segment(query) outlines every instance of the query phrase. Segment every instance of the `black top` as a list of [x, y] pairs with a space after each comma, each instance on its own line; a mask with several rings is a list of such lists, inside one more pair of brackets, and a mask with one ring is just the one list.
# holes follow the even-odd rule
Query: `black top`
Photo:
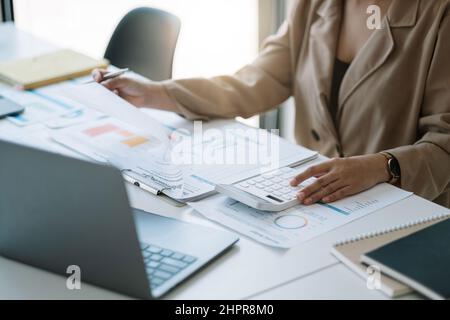
[[339, 102], [339, 94], [342, 82], [345, 75], [347, 71], [350, 66], [350, 64], [343, 62], [336, 58], [334, 67], [332, 83], [330, 100], [329, 109], [330, 112], [335, 125], [337, 125], [337, 114]]

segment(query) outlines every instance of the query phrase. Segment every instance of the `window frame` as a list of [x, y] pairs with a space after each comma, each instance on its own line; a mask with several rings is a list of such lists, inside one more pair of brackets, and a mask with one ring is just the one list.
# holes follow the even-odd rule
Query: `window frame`
[[0, 12], [1, 21], [3, 22], [14, 21], [13, 2], [13, 0], [0, 0], [1, 1]]
[[[259, 0], [259, 41], [260, 46], [266, 38], [276, 32], [286, 18], [288, 0]], [[280, 105], [278, 108], [264, 114], [261, 114], [259, 122], [260, 128], [271, 130], [281, 129], [283, 125], [282, 115], [283, 109], [283, 105]]]

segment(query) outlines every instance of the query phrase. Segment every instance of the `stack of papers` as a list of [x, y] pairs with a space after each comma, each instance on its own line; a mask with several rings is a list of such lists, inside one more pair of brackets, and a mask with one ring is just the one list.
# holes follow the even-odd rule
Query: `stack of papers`
[[64, 83], [59, 86], [59, 91], [64, 96], [108, 116], [108, 118], [98, 119], [57, 131], [52, 134], [55, 141], [94, 160], [111, 164], [122, 170], [126, 178], [158, 193], [162, 193], [180, 202], [185, 202], [199, 200], [213, 193], [217, 183], [233, 183], [283, 166], [287, 166], [306, 161], [315, 157], [317, 153], [292, 144], [263, 130], [248, 127], [241, 124], [226, 125], [220, 130], [216, 129], [214, 124], [209, 126], [198, 122], [191, 128], [172, 128], [161, 124], [97, 83], [88, 84]]
[[25, 112], [18, 116], [7, 118], [10, 122], [28, 132], [40, 132], [50, 137], [60, 145], [92, 160], [113, 165], [122, 170], [125, 179], [133, 183], [138, 183], [144, 189], [157, 194], [162, 193], [181, 202], [195, 201], [212, 194], [217, 183], [234, 183], [277, 168], [307, 161], [315, 157], [317, 153], [289, 143], [275, 135], [262, 130], [235, 123], [223, 125], [221, 130], [216, 129], [217, 123], [206, 124], [186, 122], [189, 126], [175, 128], [154, 119], [97, 83], [86, 84], [75, 81], [68, 81], [31, 91], [18, 91], [0, 85], [0, 93], [26, 108]]
[[[192, 207], [205, 217], [235, 230], [265, 245], [282, 248], [290, 248], [403, 199], [412, 194], [386, 184], [380, 185], [364, 193], [330, 204], [318, 204], [310, 206], [297, 206], [280, 213], [272, 213], [255, 210], [231, 199], [218, 195], [199, 202], [194, 202], [212, 194], [217, 183], [230, 184], [285, 166], [295, 166], [315, 158], [317, 153], [292, 144], [263, 130], [250, 128], [238, 123], [217, 124], [181, 122], [179, 126], [167, 120], [167, 114], [156, 120], [98, 84], [81, 84], [75, 80], [29, 91], [19, 91], [0, 85], [0, 94], [25, 107], [26, 111], [19, 116], [9, 118], [0, 124], [0, 136], [22, 143], [37, 146], [44, 141], [48, 149], [58, 152], [57, 144], [49, 144], [48, 135], [65, 151], [60, 153], [70, 154], [70, 149], [80, 156], [120, 168], [126, 180], [140, 182], [141, 187], [147, 186], [181, 202], [189, 202]], [[265, 136], [270, 143], [265, 146], [260, 136]], [[248, 161], [254, 156], [255, 162]]]

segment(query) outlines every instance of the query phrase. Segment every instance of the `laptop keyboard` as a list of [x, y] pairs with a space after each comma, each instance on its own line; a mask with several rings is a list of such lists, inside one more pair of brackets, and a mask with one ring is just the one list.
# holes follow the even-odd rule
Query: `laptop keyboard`
[[141, 243], [141, 248], [148, 278], [152, 289], [154, 289], [162, 285], [183, 270], [195, 262], [197, 258], [192, 256], [173, 251], [144, 243]]

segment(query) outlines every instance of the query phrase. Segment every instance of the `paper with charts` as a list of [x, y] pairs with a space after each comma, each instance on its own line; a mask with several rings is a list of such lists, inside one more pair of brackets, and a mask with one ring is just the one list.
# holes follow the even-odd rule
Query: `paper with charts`
[[[155, 120], [98, 84], [81, 85], [77, 83], [66, 82], [59, 85], [58, 92], [63, 96], [108, 116], [108, 119], [98, 119], [81, 125], [59, 130], [53, 134], [54, 139], [61, 144], [96, 160], [107, 158], [107, 162], [127, 171], [125, 175], [140, 181], [144, 179], [145, 183], [163, 185], [162, 193], [181, 202], [194, 201], [212, 194], [217, 183], [233, 183], [280, 167], [302, 162], [316, 157], [317, 153], [293, 144], [267, 131], [248, 127], [241, 124], [229, 124], [218, 130], [215, 123], [207, 124], [199, 123], [188, 129], [175, 127]], [[136, 140], [129, 144], [127, 138], [119, 133], [124, 131], [135, 133]], [[89, 135], [85, 132], [95, 132], [99, 127], [104, 129], [99, 130], [100, 134]], [[158, 144], [152, 143], [159, 140]]]
[[63, 96], [59, 90], [62, 86], [61, 84], [53, 85], [34, 90], [23, 91], [19, 91], [0, 84], [0, 95], [5, 97], [24, 107], [25, 111], [21, 114], [8, 117], [9, 121], [19, 127], [24, 129], [35, 126], [40, 124], [49, 129], [60, 129], [83, 123], [90, 120], [101, 118], [103, 114], [93, 109], [88, 108], [82, 104]]
[[202, 201], [188, 204], [202, 215], [211, 220], [219, 223], [259, 242], [269, 246], [283, 248], [291, 248], [353, 221], [408, 197], [412, 194], [387, 184], [381, 184], [365, 192], [331, 204], [317, 204], [310, 206], [304, 206], [300, 205], [279, 213], [273, 213], [256, 210], [227, 197], [218, 195]]
[[[184, 156], [180, 150], [167, 145], [149, 132], [142, 131], [122, 121], [109, 117], [105, 117], [75, 126], [53, 132], [52, 137], [58, 143], [96, 161], [110, 164], [122, 170], [125, 175], [151, 186], [162, 188], [162, 192], [172, 198], [184, 202], [197, 200], [213, 193], [215, 184], [237, 181], [259, 174], [261, 168], [258, 164], [246, 165], [212, 165], [178, 162], [177, 159]], [[225, 153], [231, 153], [236, 146], [232, 141], [218, 139], [199, 141], [198, 143], [211, 149], [220, 150]], [[286, 165], [297, 159], [314, 155], [314, 152], [298, 152], [303, 149], [295, 149], [285, 153], [281, 163]], [[177, 145], [178, 134], [172, 136], [171, 140]], [[189, 151], [193, 152], [198, 148], [194, 147]], [[188, 135], [185, 139], [192, 139]]]
[[32, 125], [73, 112], [75, 110], [72, 106], [58, 103], [49, 99], [45, 95], [41, 95], [39, 90], [23, 91], [18, 91], [4, 86], [0, 86], [0, 95], [1, 95], [11, 100], [24, 107], [25, 111], [18, 115], [8, 117], [8, 120], [20, 127], [24, 127]]
[[167, 145], [157, 138], [122, 121], [110, 117], [107, 117], [76, 126], [54, 132], [52, 136], [55, 141], [98, 162], [112, 165], [120, 169], [124, 175], [128, 175], [137, 178], [143, 183], [157, 189], [167, 189], [167, 194], [176, 199], [182, 198], [184, 193], [190, 190], [183, 190], [190, 187], [185, 182], [182, 171], [176, 166], [172, 165], [170, 159], [167, 158]]
[[46, 141], [56, 140], [64, 151], [69, 149], [94, 160], [114, 165], [123, 171], [125, 179], [136, 180], [144, 183], [181, 202], [194, 201], [212, 194], [217, 183], [234, 183], [277, 168], [304, 162], [316, 157], [317, 153], [293, 144], [264, 130], [251, 128], [239, 123], [221, 123], [219, 131], [216, 122], [208, 123], [193, 123], [187, 120], [174, 124], [164, 118], [157, 120], [138, 109], [97, 83], [85, 84], [79, 80], [72, 80], [30, 91], [17, 91], [0, 85], [0, 93], [26, 108], [25, 112], [18, 116], [9, 118], [9, 122], [20, 131], [38, 133]]

